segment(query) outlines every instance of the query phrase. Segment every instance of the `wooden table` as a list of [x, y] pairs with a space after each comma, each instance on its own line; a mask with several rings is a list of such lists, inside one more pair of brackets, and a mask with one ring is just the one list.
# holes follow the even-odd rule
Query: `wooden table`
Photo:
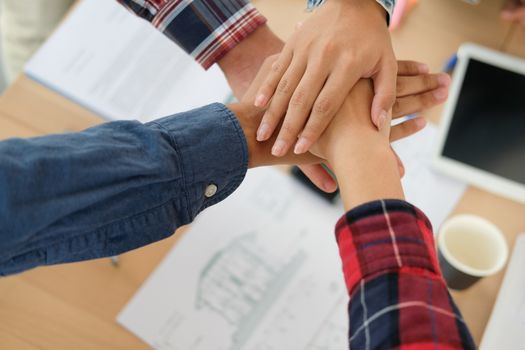
[[[117, 324], [114, 318], [185, 230], [181, 229], [171, 238], [123, 255], [119, 268], [112, 267], [107, 259], [37, 269], [0, 280], [0, 349], [148, 349], [145, 344]], [[457, 0], [422, 0], [398, 31], [393, 34], [393, 42], [399, 59], [414, 59], [429, 63], [433, 70], [439, 70], [445, 60], [465, 41], [470, 41], [525, 57], [525, 30], [500, 22], [498, 13], [503, 0], [483, 0], [480, 6], [471, 6]], [[0, 138], [16, 137], [29, 137], [48, 133], [80, 130], [101, 122], [97, 116], [21, 75], [0, 99]], [[483, 216], [497, 224], [505, 233], [509, 245], [513, 245], [517, 234], [525, 231], [525, 206], [487, 193], [475, 188], [469, 188], [453, 213], [471, 213]], [[471, 330], [475, 340], [479, 343], [496, 297], [504, 272], [484, 279], [469, 290], [453, 294]], [[303, 0], [260, 0], [254, 2], [269, 19], [270, 26], [285, 39], [293, 30], [295, 22], [306, 18]], [[430, 120], [438, 123], [441, 107], [425, 113]]]

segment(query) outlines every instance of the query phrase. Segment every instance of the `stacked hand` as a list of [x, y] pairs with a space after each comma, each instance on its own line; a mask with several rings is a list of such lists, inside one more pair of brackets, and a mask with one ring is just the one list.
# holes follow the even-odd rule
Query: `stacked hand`
[[[445, 101], [448, 90], [448, 76], [428, 75], [428, 66], [411, 62], [400, 62], [399, 67], [395, 60], [386, 23], [386, 11], [373, 0], [330, 0], [314, 12], [309, 19], [300, 26], [286, 44], [276, 37], [267, 26], [262, 26], [232, 50], [219, 62], [237, 98], [266, 110], [261, 124], [256, 126], [257, 140], [263, 141], [265, 149], [271, 143], [270, 152], [277, 156], [289, 158], [292, 149], [299, 154], [306, 152], [317, 140], [340, 108], [351, 89], [361, 77], [373, 79], [375, 95], [371, 107], [372, 120], [379, 127], [389, 118], [388, 112], [397, 96], [393, 109], [394, 117], [422, 110]], [[318, 187], [328, 192], [336, 191], [337, 184], [330, 175], [320, 164], [302, 164], [301, 169]], [[422, 127], [423, 120], [418, 119], [393, 130], [393, 138], [401, 137], [403, 132], [413, 131]], [[267, 56], [280, 52], [279, 56], [263, 69], [265, 75], [259, 75], [258, 81], [247, 95], [246, 91]], [[396, 95], [396, 77], [398, 90]]]
[[390, 142], [393, 140], [391, 131], [400, 130], [403, 137], [407, 134], [398, 125], [391, 129], [389, 118], [379, 130], [371, 123], [369, 109], [372, 102], [373, 92], [372, 83], [368, 80], [361, 80], [354, 87], [333, 119], [316, 144], [312, 147], [311, 152], [329, 162], [338, 179], [341, 195], [345, 209], [349, 210], [363, 203], [381, 199], [404, 199], [400, 178], [403, 173], [398, 171], [400, 161], [390, 146]]
[[341, 106], [354, 84], [362, 77], [373, 79], [375, 87], [375, 96], [372, 108], [373, 121], [378, 127], [386, 120], [388, 112], [394, 103], [397, 65], [390, 40], [386, 19], [386, 12], [376, 1], [366, 0], [330, 0], [317, 10], [309, 19], [299, 26], [293, 36], [289, 39], [256, 95], [255, 106], [263, 108], [268, 107], [258, 131], [257, 137], [259, 141], [267, 141], [281, 124], [277, 139], [271, 152], [276, 156], [282, 156], [292, 148], [296, 154], [305, 153], [314, 144]]
[[[266, 60], [257, 76], [240, 104], [229, 106], [239, 118], [247, 139], [250, 151], [250, 166], [252, 167], [279, 163], [284, 164], [303, 164], [303, 170], [312, 167], [320, 167], [319, 162], [330, 161], [322, 142], [327, 139], [321, 138], [316, 146], [312, 150], [316, 156], [311, 153], [296, 155], [291, 152], [287, 153], [284, 158], [277, 158], [271, 155], [271, 149], [277, 135], [273, 135], [270, 139], [264, 142], [256, 142], [256, 136], [257, 128], [266, 110], [253, 107], [252, 103], [259, 87], [273, 64], [279, 57], [273, 56]], [[399, 76], [397, 80], [397, 97], [393, 107], [392, 118], [399, 118], [406, 115], [419, 112], [443, 102], [447, 97], [450, 78], [445, 74], [420, 74], [421, 63], [406, 61], [399, 61], [398, 66]], [[413, 134], [425, 126], [425, 120], [419, 117], [395, 126], [390, 130], [388, 119], [380, 130], [384, 135], [388, 134], [387, 139], [392, 142]], [[371, 102], [362, 87], [364, 83], [360, 83], [361, 87], [350, 95], [353, 99], [349, 102], [349, 97], [345, 98], [344, 103], [336, 115], [339, 116], [349, 109], [351, 111], [353, 107], [368, 108], [361, 116], [368, 116], [368, 123], [374, 131], [378, 132], [370, 120], [370, 113], [369, 109]], [[331, 131], [339, 121], [334, 120], [322, 135], [330, 135]], [[339, 138], [331, 137], [333, 145], [349, 138], [344, 134]], [[323, 187], [322, 178], [318, 178], [317, 184]], [[340, 130], [347, 130], [344, 125]], [[351, 112], [345, 116], [350, 118]], [[360, 140], [361, 136], [354, 138]]]

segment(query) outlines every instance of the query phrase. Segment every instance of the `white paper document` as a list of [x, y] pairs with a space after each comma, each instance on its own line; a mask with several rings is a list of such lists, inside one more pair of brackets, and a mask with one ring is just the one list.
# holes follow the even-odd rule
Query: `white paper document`
[[525, 340], [525, 234], [521, 234], [517, 239], [515, 245], [499, 294], [490, 319], [485, 331], [480, 348], [482, 350], [520, 350], [524, 348]]
[[170, 350], [189, 349], [195, 350], [248, 349], [345, 349], [347, 345], [347, 319], [346, 306], [348, 299], [334, 232], [335, 223], [343, 212], [342, 208], [330, 204], [289, 176], [273, 169], [259, 169], [249, 172], [247, 178], [236, 192], [226, 200], [202, 213], [118, 317], [118, 322], [156, 349]]
[[137, 119], [143, 122], [208, 104], [214, 102], [224, 102], [230, 95], [230, 89], [220, 69], [216, 65], [206, 72], [189, 56], [173, 42], [158, 31], [148, 22], [137, 17], [114, 0], [83, 0], [68, 16], [58, 29], [28, 63], [25, 69], [26, 74], [31, 78], [67, 97], [107, 119]]
[[414, 135], [393, 144], [393, 146], [403, 162], [405, 167], [405, 175], [402, 181], [405, 196], [407, 201], [421, 209], [427, 216], [432, 224], [436, 233], [443, 222], [449, 215], [463, 195], [467, 187], [465, 183], [442, 174], [432, 168], [432, 157], [436, 146], [438, 131], [436, 127], [430, 124], [426, 128]]

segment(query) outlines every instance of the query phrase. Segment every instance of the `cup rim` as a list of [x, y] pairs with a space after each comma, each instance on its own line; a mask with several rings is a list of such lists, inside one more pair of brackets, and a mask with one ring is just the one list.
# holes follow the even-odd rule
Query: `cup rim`
[[[444, 257], [453, 267], [462, 272], [475, 277], [486, 277], [497, 273], [504, 267], [507, 261], [509, 252], [508, 249], [508, 245], [502, 232], [496, 225], [486, 219], [475, 215], [467, 214], [460, 214], [462, 215], [457, 215], [447, 220], [441, 227], [438, 234], [438, 242], [437, 247], [439, 251]], [[484, 226], [493, 231], [495, 237], [501, 247], [501, 251], [502, 253], [494, 266], [488, 269], [479, 269], [471, 267], [463, 263], [450, 254], [444, 241], [445, 235], [443, 234], [449, 226], [459, 221], [474, 221]]]

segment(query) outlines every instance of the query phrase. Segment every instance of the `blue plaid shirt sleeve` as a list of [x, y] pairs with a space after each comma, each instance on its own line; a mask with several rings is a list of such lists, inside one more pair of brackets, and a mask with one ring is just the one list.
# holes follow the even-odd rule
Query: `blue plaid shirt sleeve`
[[[116, 0], [138, 16], [150, 22], [158, 29], [182, 48], [206, 69], [218, 61], [232, 49], [260, 26], [266, 23], [266, 20], [248, 0]], [[375, 0], [384, 7], [390, 18], [395, 4], [395, 0]], [[326, 0], [307, 0], [307, 7], [311, 10], [321, 5]]]
[[150, 22], [159, 30], [181, 47], [206, 69], [219, 60], [228, 52], [260, 26], [266, 23], [266, 18], [260, 14], [248, 0], [116, 0], [135, 14]]

